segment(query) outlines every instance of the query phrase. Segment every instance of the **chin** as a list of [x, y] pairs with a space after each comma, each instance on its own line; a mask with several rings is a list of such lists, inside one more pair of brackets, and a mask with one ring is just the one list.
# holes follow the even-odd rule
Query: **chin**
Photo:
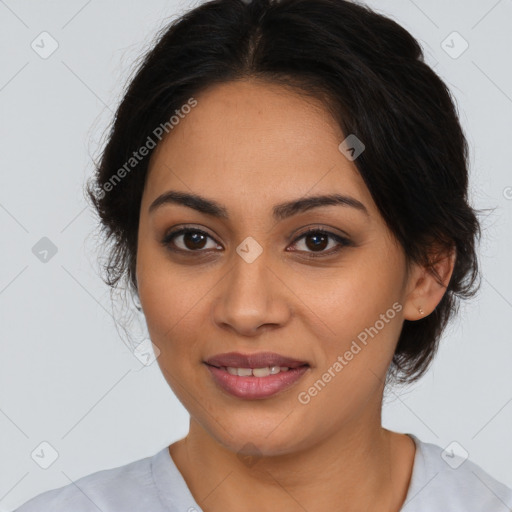
[[210, 434], [225, 448], [235, 453], [241, 457], [245, 456], [258, 457], [265, 457], [283, 455], [294, 452], [302, 448], [305, 440], [299, 436], [304, 435], [304, 426], [297, 425], [297, 429], [290, 431], [290, 425], [284, 426], [278, 426], [279, 422], [274, 421], [272, 422], [263, 422], [249, 425], [245, 422], [238, 424], [232, 424], [228, 434], [222, 427], [215, 426], [215, 431], [210, 430]]

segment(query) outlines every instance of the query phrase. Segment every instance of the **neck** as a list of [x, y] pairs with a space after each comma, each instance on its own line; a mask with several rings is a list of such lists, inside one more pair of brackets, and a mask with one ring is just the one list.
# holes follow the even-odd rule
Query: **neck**
[[244, 510], [248, 512], [282, 509], [292, 511], [338, 510], [345, 512], [372, 510], [389, 512], [398, 511], [405, 499], [410, 479], [414, 454], [414, 443], [409, 437], [397, 434], [381, 427], [379, 413], [373, 422], [366, 421], [347, 425], [335, 434], [306, 449], [283, 455], [259, 457], [243, 457], [221, 445], [192, 419], [188, 436], [170, 446], [170, 453], [192, 493], [205, 512], [215, 512], [219, 510]]

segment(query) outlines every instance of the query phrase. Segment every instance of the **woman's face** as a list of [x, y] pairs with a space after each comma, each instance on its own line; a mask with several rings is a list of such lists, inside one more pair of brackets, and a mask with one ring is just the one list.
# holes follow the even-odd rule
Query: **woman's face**
[[[393, 238], [355, 166], [338, 148], [345, 137], [319, 101], [304, 98], [278, 86], [246, 81], [218, 85], [197, 97], [197, 105], [187, 111], [153, 153], [141, 204], [136, 267], [139, 295], [152, 341], [160, 351], [158, 362], [168, 383], [198, 425], [225, 447], [237, 452], [248, 443], [261, 454], [278, 454], [304, 449], [337, 432], [353, 433], [364, 426], [379, 425], [383, 383], [401, 330], [407, 298], [412, 286], [403, 251]], [[198, 202], [174, 200], [153, 202], [170, 191], [197, 196], [217, 206], [197, 209]], [[268, 353], [292, 359], [295, 363], [263, 358], [250, 361], [212, 357], [234, 352], [243, 355]], [[302, 202], [308, 198], [334, 195], [346, 198], [339, 202], [318, 206]], [[252, 375], [246, 376], [248, 367], [270, 367]], [[166, 236], [185, 227], [189, 233]], [[322, 230], [303, 236], [308, 229]], [[225, 370], [224, 365], [243, 370]], [[297, 202], [298, 206], [279, 206]]]

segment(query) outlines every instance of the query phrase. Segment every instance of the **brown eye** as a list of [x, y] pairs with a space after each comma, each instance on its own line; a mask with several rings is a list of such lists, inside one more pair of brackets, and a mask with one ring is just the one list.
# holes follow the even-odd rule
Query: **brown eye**
[[213, 246], [207, 247], [208, 238], [214, 242], [215, 242], [212, 237], [202, 230], [187, 228], [183, 228], [174, 231], [167, 234], [162, 241], [163, 245], [168, 247], [173, 250], [179, 250], [187, 252], [199, 252], [205, 249], [215, 249], [218, 245], [213, 242]]
[[207, 236], [201, 233], [193, 232], [188, 232], [183, 234], [183, 242], [186, 247], [191, 250], [204, 248], [206, 240], [207, 240]]
[[315, 251], [319, 250], [320, 251], [324, 249], [328, 246], [329, 240], [329, 236], [322, 233], [316, 233], [314, 234], [309, 234], [305, 236], [306, 245], [310, 250]]
[[[308, 256], [314, 257], [321, 256], [330, 256], [340, 251], [344, 247], [353, 244], [347, 239], [331, 232], [316, 228], [317, 229], [310, 229], [297, 238], [293, 245], [295, 247], [299, 246], [298, 251], [309, 253]], [[332, 241], [331, 250], [325, 250]], [[303, 246], [306, 249], [301, 249], [300, 244], [301, 240], [303, 242]]]
[[[295, 241], [293, 245], [295, 251], [307, 253], [308, 257], [315, 257], [330, 256], [338, 252], [344, 247], [353, 244], [346, 238], [328, 231], [316, 228], [317, 229], [311, 229], [299, 236]], [[213, 249], [222, 249], [208, 233], [196, 228], [180, 228], [169, 233], [165, 236], [161, 243], [170, 250], [178, 252], [199, 253], [206, 253]], [[211, 245], [207, 246], [210, 239]], [[303, 248], [300, 247], [302, 242]]]

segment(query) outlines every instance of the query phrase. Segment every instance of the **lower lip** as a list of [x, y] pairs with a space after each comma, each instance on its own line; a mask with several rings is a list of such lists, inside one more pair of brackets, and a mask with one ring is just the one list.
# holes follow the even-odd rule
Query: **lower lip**
[[244, 377], [229, 374], [226, 370], [206, 364], [207, 367], [217, 384], [224, 390], [234, 396], [245, 399], [262, 399], [267, 398], [289, 388], [297, 382], [304, 374], [308, 370], [309, 366], [304, 366], [296, 368], [290, 368], [288, 371], [264, 377], [256, 377], [252, 376]]

